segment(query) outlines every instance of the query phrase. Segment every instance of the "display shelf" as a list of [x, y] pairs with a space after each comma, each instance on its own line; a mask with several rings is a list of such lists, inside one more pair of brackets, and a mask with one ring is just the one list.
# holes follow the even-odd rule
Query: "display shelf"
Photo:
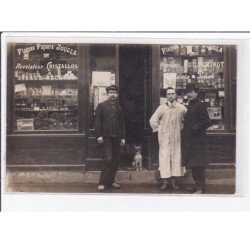
[[177, 57], [186, 58], [184, 59], [189, 58], [193, 58], [202, 57], [206, 58], [215, 57], [223, 57], [223, 54], [210, 54], [194, 55], [188, 55], [172, 54], [166, 54], [161, 57]]
[[[60, 128], [58, 129], [50, 129], [42, 130], [38, 129], [34, 130], [25, 131], [25, 133], [28, 133], [24, 136], [28, 136], [28, 134], [29, 134], [33, 136], [37, 133], [45, 133], [47, 134], [43, 134], [43, 136], [45, 135], [47, 138], [48, 136], [49, 135], [46, 133], [61, 132], [63, 130]], [[75, 136], [77, 132], [77, 130], [75, 129], [67, 129], [64, 133], [66, 132], [69, 133], [74, 133], [73, 136]], [[16, 129], [15, 128], [14, 133], [16, 134], [10, 135], [14, 137], [15, 136], [21, 134], [23, 134], [24, 131], [20, 131]], [[68, 134], [63, 134], [63, 136], [65, 136]], [[69, 136], [71, 136], [73, 135], [69, 134]], [[53, 137], [56, 135], [52, 135]], [[41, 134], [38, 135], [41, 136]], [[60, 135], [59, 133], [58, 135]]]
[[14, 62], [23, 63], [35, 63], [46, 62], [50, 61], [49, 62], [53, 60], [53, 62], [57, 62], [58, 60], [58, 62], [65, 61], [69, 62], [70, 61], [76, 61], [74, 62], [78, 61], [78, 57], [72, 57], [64, 58], [52, 57], [46, 58], [40, 57], [42, 58], [34, 58], [26, 59], [20, 58], [16, 58], [16, 61]]
[[22, 83], [26, 82], [33, 83], [60, 83], [58, 84], [63, 83], [78, 83], [78, 79], [74, 79], [76, 80], [15, 80], [16, 83]]
[[39, 110], [27, 110], [19, 109], [15, 109], [16, 112], [75, 112], [79, 110], [77, 109], [73, 109], [71, 110], [72, 109], [58, 110], [41, 110], [43, 109]]
[[[207, 91], [211, 90], [218, 91], [222, 91], [225, 89], [223, 88], [199, 88], [200, 91]], [[182, 91], [180, 90], [184, 91], [187, 89], [183, 88], [176, 88], [176, 90], [179, 90]]]
[[[205, 45], [198, 45], [192, 48], [188, 45], [161, 45], [161, 58], [160, 65], [161, 83], [160, 96], [162, 100], [166, 99], [166, 91], [167, 87], [171, 87], [176, 88], [177, 97], [177, 101], [188, 107], [189, 103], [188, 98], [187, 100], [186, 86], [191, 83], [195, 83], [199, 88], [200, 99], [207, 108], [212, 125], [209, 130], [213, 132], [225, 130], [224, 111], [224, 98], [225, 92], [224, 65], [224, 52], [222, 47], [216, 49], [220, 49], [220, 52], [211, 52], [201, 53], [201, 50], [208, 47]], [[186, 54], [179, 54], [184, 48], [192, 49], [192, 53]], [[172, 49], [170, 53], [165, 50]], [[173, 52], [177, 50], [177, 53]], [[216, 105], [211, 105], [213, 103]]]
[[30, 96], [16, 96], [15, 98], [16, 100], [23, 99], [44, 99], [48, 98], [53, 99], [73, 99], [78, 97], [74, 95], [60, 95], [56, 96], [52, 95], [45, 95], [47, 96], [43, 95], [45, 96], [39, 95], [35, 95]]
[[[61, 45], [54, 43], [44, 47], [45, 50], [40, 49], [42, 45], [34, 44], [28, 44], [15, 44], [16, 52], [15, 57], [14, 78], [15, 88], [14, 121], [14, 131], [22, 132], [26, 133], [30, 130], [34, 130], [35, 132], [60, 130], [64, 131], [77, 130], [78, 124], [78, 90], [79, 86], [78, 78], [79, 68], [78, 45], [67, 44]], [[67, 48], [67, 50], [61, 51], [57, 48]], [[74, 55], [69, 53], [74, 51]], [[29, 49], [28, 53], [25, 49]]]

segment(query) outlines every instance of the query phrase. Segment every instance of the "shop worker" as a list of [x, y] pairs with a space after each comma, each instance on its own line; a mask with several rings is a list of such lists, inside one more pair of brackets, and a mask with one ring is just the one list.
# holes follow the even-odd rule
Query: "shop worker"
[[161, 190], [166, 190], [168, 186], [169, 181], [173, 189], [179, 189], [176, 183], [176, 178], [185, 175], [185, 168], [181, 164], [181, 130], [183, 126], [183, 120], [187, 110], [184, 106], [176, 101], [176, 90], [170, 87], [166, 89], [167, 103], [160, 105], [152, 116], [150, 120], [150, 125], [154, 132], [158, 132], [159, 152], [159, 167], [160, 175], [162, 179], [162, 183]]
[[189, 102], [189, 105], [187, 113], [185, 117], [183, 130], [182, 131], [182, 154], [183, 164], [187, 167], [191, 168], [193, 178], [196, 186], [192, 189], [194, 193], [201, 194], [205, 192], [205, 166], [207, 165], [206, 150], [206, 130], [211, 124], [206, 107], [199, 100], [198, 96], [199, 90], [196, 84], [191, 83], [187, 85], [186, 90]]
[[102, 168], [98, 188], [99, 191], [102, 191], [110, 187], [116, 188], [120, 188], [119, 184], [115, 182], [115, 176], [119, 166], [120, 160], [120, 146], [125, 146], [125, 127], [123, 110], [119, 104], [118, 99], [118, 86], [112, 85], [108, 87], [107, 86], [106, 90], [108, 98], [107, 100], [98, 104], [95, 115], [95, 125], [96, 137], [99, 144], [102, 144], [103, 148], [104, 158], [104, 164]]

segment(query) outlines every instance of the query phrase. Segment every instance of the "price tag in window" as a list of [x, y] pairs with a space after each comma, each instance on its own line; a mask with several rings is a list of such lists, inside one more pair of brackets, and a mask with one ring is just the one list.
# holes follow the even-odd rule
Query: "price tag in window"
[[26, 87], [24, 83], [20, 83], [22, 84], [16, 84], [15, 87], [15, 93], [19, 92], [26, 91]]
[[169, 87], [171, 87], [175, 89], [176, 87], [176, 73], [164, 73], [163, 76], [163, 88], [166, 89]]
[[178, 103], [182, 104], [183, 103], [183, 99], [179, 98], [177, 100]]
[[20, 131], [34, 130], [34, 124], [33, 119], [17, 119], [17, 130]]
[[225, 95], [224, 91], [219, 91], [218, 93], [219, 97], [224, 97]]

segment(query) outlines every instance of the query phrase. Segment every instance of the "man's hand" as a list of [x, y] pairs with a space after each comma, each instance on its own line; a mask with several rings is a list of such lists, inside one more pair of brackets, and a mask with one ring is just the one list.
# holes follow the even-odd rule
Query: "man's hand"
[[99, 144], [102, 144], [103, 142], [103, 137], [98, 137], [97, 140]]
[[125, 139], [121, 139], [120, 147], [121, 145], [122, 147], [125, 146]]

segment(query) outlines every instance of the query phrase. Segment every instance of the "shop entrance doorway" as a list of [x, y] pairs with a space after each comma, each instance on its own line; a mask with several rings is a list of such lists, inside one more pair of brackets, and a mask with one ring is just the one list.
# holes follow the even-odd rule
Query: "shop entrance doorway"
[[121, 45], [119, 49], [119, 90], [120, 95], [119, 97], [120, 103], [124, 111], [126, 132], [126, 146], [123, 151], [122, 156], [121, 168], [130, 169], [134, 153], [134, 146], [137, 145], [141, 146], [142, 154], [146, 156], [147, 153], [145, 149], [145, 136], [148, 125], [148, 107], [150, 104], [150, 96], [148, 96], [150, 81], [150, 46], [146, 45]]

